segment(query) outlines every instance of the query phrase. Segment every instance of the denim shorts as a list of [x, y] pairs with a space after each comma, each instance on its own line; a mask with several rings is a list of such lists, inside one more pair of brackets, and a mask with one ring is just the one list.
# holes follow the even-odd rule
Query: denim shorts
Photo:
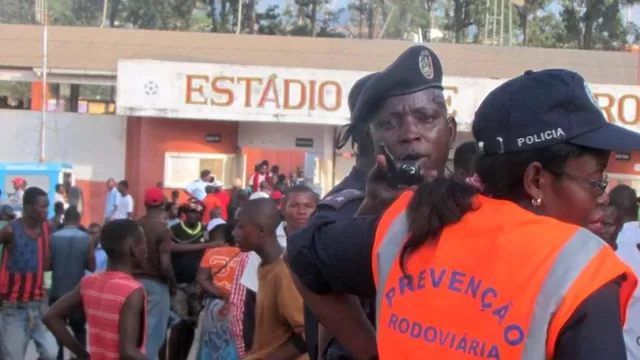
[[33, 340], [40, 359], [45, 360], [56, 360], [58, 351], [58, 345], [55, 338], [42, 322], [43, 309], [46, 308], [46, 302], [42, 301], [21, 302], [13, 303], [5, 302], [0, 305], [0, 358], [4, 360], [24, 360], [29, 341]]
[[142, 278], [137, 280], [143, 284], [147, 300], [147, 338], [145, 346], [145, 353], [148, 359], [156, 359], [157, 355], [165, 340], [169, 318], [170, 308], [170, 295], [168, 287], [166, 284], [155, 280]]

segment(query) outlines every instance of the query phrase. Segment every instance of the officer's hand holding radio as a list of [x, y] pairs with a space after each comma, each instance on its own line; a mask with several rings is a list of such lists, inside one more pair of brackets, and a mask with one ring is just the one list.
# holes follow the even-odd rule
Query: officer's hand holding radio
[[378, 149], [378, 154], [376, 158], [376, 164], [369, 174], [366, 185], [365, 198], [361, 206], [356, 215], [369, 215], [378, 214], [384, 210], [388, 206], [404, 191], [410, 188], [414, 188], [423, 181], [433, 178], [437, 175], [434, 171], [425, 171], [425, 166], [424, 159], [414, 160], [394, 160], [384, 145], [380, 143]]

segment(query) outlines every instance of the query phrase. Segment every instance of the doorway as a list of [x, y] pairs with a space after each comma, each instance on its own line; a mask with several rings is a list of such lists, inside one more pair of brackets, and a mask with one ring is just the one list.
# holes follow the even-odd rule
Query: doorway
[[249, 147], [243, 147], [241, 150], [244, 162], [244, 173], [243, 180], [246, 186], [251, 186], [252, 176], [255, 171], [255, 166], [264, 160], [268, 161], [270, 166], [277, 165], [281, 174], [289, 180], [296, 175], [300, 169], [303, 173], [305, 178], [310, 186], [314, 186], [319, 183], [319, 161], [321, 158], [321, 154], [299, 150], [272, 149]]

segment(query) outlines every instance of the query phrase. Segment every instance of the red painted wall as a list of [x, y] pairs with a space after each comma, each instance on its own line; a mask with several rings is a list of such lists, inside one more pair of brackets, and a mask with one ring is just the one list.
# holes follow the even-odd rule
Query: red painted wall
[[608, 173], [621, 174], [636, 175], [640, 176], [640, 172], [633, 170], [635, 164], [640, 164], [640, 152], [631, 152], [631, 160], [616, 160], [615, 153], [612, 153], [608, 164], [607, 171]]
[[[145, 117], [128, 117], [127, 122], [126, 155], [126, 162], [125, 175], [130, 184], [130, 191], [134, 199], [136, 217], [144, 212], [142, 201], [145, 189], [163, 180], [164, 174], [164, 157], [166, 152], [220, 153], [227, 154], [237, 153], [237, 142], [238, 122], [233, 122], [198, 120], [185, 120]], [[206, 143], [205, 138], [206, 134], [212, 133], [221, 134], [222, 138], [220, 143]], [[170, 195], [170, 188], [165, 192]]]
[[106, 199], [106, 182], [101, 181], [81, 180], [77, 180], [76, 185], [82, 189], [84, 200], [84, 209], [82, 222], [85, 226], [93, 222], [102, 224], [104, 218], [104, 214]]

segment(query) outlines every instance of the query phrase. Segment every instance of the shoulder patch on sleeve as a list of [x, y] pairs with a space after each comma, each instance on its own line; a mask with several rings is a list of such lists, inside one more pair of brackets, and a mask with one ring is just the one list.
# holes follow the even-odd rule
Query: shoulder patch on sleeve
[[319, 204], [329, 206], [335, 209], [339, 209], [346, 204], [351, 202], [351, 201], [364, 199], [365, 195], [363, 191], [352, 189], [348, 189], [335, 193], [323, 199]]

